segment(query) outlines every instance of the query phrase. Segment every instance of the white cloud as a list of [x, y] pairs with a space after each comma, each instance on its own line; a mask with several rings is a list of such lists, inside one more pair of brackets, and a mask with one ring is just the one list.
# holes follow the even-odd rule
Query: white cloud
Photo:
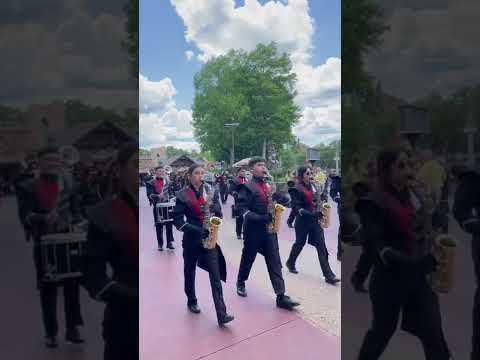
[[194, 55], [193, 51], [189, 50], [188, 50], [184, 52], [186, 53], [185, 54], [187, 61], [190, 61]]
[[139, 94], [140, 112], [155, 112], [160, 113], [175, 106], [174, 97], [177, 93], [170, 78], [165, 78], [159, 81], [152, 81], [142, 74], [139, 74]]
[[[314, 30], [314, 20], [309, 13], [308, 0], [291, 0], [287, 2], [269, 1], [263, 5], [257, 0], [245, 0], [245, 6], [235, 7], [235, 0], [211, 0], [207, 1], [189, 0], [171, 0], [178, 14], [182, 19], [186, 27], [185, 37], [188, 42], [194, 45], [199, 49], [198, 60], [204, 63], [213, 57], [224, 54], [232, 48], [250, 51], [254, 49], [258, 43], [268, 43], [274, 40], [278, 45], [280, 51], [286, 51], [290, 53], [294, 71], [297, 75], [297, 104], [305, 111], [310, 108], [307, 112], [310, 116], [302, 116], [299, 127], [308, 128], [310, 132], [301, 132], [302, 142], [307, 135], [315, 144], [321, 141], [326, 136], [320, 136], [317, 142], [311, 134], [319, 132], [312, 125], [304, 123], [312, 118], [312, 111], [320, 117], [315, 119], [314, 124], [323, 124], [324, 115], [319, 114], [330, 114], [329, 104], [333, 102], [340, 106], [341, 68], [340, 58], [329, 58], [324, 64], [316, 65], [311, 65], [311, 55]], [[338, 116], [338, 127], [341, 120]]]
[[140, 146], [146, 148], [169, 145], [190, 150], [194, 149], [199, 151], [199, 145], [195, 140], [193, 134], [193, 129], [191, 124], [192, 118], [192, 114], [191, 110], [177, 110], [174, 98], [177, 92], [172, 82], [169, 78], [165, 78], [158, 81], [149, 80], [145, 75], [139, 73], [140, 111], [140, 122], [139, 126]]
[[[107, 11], [113, 7], [107, 6], [97, 14], [91, 14], [85, 1], [50, 1], [38, 8], [36, 2], [3, 1], [0, 6], [2, 15], [2, 31], [0, 35], [0, 52], [5, 65], [0, 68], [0, 75], [4, 85], [0, 90], [0, 95], [3, 103], [22, 106], [37, 102], [48, 102], [61, 99], [76, 98], [93, 105], [99, 105], [119, 110], [124, 108], [137, 106], [134, 84], [129, 77], [128, 56], [121, 45], [125, 35], [125, 19], [123, 15], [114, 15]], [[21, 20], [16, 15], [15, 9], [21, 9], [27, 16]], [[18, 22], [5, 21], [4, 15], [10, 13]]]
[[369, 71], [382, 81], [382, 87], [386, 92], [412, 101], [433, 91], [443, 94], [448, 94], [464, 86], [478, 83], [480, 79], [480, 71], [476, 61], [480, 55], [480, 49], [478, 45], [478, 19], [480, 15], [480, 3], [476, 1], [466, 0], [457, 1], [419, 2], [416, 6], [412, 0], [410, 4], [394, 5], [385, 2], [382, 6], [386, 6], [390, 16], [386, 19], [391, 30], [384, 34], [382, 46], [370, 56], [368, 63]]
[[294, 134], [300, 138], [302, 142], [308, 145], [313, 146], [323, 142], [328, 142], [340, 138], [341, 125], [341, 104], [333, 100], [332, 102], [321, 107], [306, 107], [302, 112], [301, 119], [294, 129]]

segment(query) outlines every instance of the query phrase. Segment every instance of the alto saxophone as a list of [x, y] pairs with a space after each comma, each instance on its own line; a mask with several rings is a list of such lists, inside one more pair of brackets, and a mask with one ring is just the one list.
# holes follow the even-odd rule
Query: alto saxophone
[[272, 234], [274, 233], [278, 233], [282, 215], [286, 208], [282, 205], [277, 203], [274, 203], [272, 197], [272, 191], [273, 193], [271, 186], [268, 186], [267, 201], [268, 199], [268, 212], [271, 214], [272, 218], [272, 222], [268, 224], [267, 225], [267, 231]]
[[203, 228], [209, 230], [209, 235], [207, 239], [203, 239], [203, 247], [207, 249], [211, 249], [215, 248], [218, 240], [218, 233], [219, 227], [222, 222], [221, 218], [215, 216], [211, 216], [210, 211], [213, 201], [214, 194], [214, 190], [210, 188], [210, 190], [206, 195], [206, 202], [203, 206], [203, 215], [204, 217]]
[[316, 193], [316, 211], [320, 213], [323, 215], [318, 221], [321, 227], [325, 229], [329, 227], [330, 225], [330, 219], [331, 205], [327, 202], [329, 201], [325, 202], [321, 199], [320, 187], [317, 182], [314, 182]]
[[456, 242], [454, 238], [447, 234], [441, 234], [436, 236], [434, 243], [434, 253], [438, 263], [437, 270], [431, 276], [431, 286], [436, 292], [443, 293], [447, 293], [451, 290], [453, 283], [453, 276]]

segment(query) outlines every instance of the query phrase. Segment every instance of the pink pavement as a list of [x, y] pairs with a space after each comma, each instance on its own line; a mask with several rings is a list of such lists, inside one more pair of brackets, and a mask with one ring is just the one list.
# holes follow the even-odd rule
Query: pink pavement
[[141, 188], [140, 196], [140, 360], [179, 360], [202, 359], [214, 360], [227, 359], [233, 360], [240, 359], [256, 360], [265, 359], [284, 360], [289, 359], [316, 360], [321, 359], [340, 360], [340, 340], [336, 337], [316, 328], [300, 317], [297, 313], [278, 309], [271, 297], [249, 284], [249, 294], [247, 298], [240, 298], [235, 292], [235, 282], [238, 264], [227, 264], [227, 283], [223, 285], [224, 294], [227, 310], [235, 316], [235, 320], [222, 329], [218, 327], [207, 273], [197, 267], [196, 288], [201, 314], [192, 314], [188, 312], [183, 287], [183, 264], [180, 233], [174, 232], [176, 249], [172, 251], [157, 252], [156, 239], [152, 216], [152, 208], [148, 206], [145, 195]]

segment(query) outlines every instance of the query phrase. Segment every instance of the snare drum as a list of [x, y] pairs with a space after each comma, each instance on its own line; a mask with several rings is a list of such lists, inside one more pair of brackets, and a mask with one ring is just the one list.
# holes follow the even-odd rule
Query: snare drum
[[163, 223], [172, 222], [173, 220], [173, 211], [175, 206], [175, 202], [169, 202], [167, 203], [157, 203], [156, 205], [157, 217], [157, 223]]
[[43, 281], [50, 282], [57, 282], [64, 279], [73, 278], [78, 278], [82, 276], [81, 268], [82, 256], [84, 252], [86, 241], [86, 233], [58, 233], [43, 236], [40, 243], [41, 249], [42, 266], [43, 274]]

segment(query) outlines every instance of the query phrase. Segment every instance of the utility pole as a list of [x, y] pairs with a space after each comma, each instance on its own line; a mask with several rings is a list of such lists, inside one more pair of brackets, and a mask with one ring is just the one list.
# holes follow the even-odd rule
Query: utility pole
[[234, 141], [234, 131], [237, 126], [239, 126], [239, 123], [229, 123], [224, 125], [226, 126], [224, 127], [231, 128], [232, 130], [232, 149], [230, 155], [231, 168], [232, 166], [232, 169], [235, 161], [234, 150], [235, 152]]

